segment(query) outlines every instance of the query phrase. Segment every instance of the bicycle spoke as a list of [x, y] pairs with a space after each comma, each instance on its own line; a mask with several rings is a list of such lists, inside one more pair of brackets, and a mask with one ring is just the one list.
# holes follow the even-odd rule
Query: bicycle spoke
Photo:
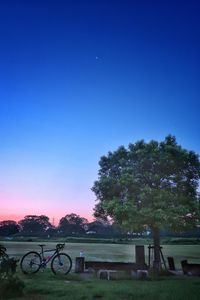
[[54, 273], [55, 274], [66, 274], [70, 272], [72, 266], [72, 262], [70, 257], [66, 254], [65, 253], [61, 253], [57, 255], [53, 258], [51, 265], [52, 270]]
[[35, 273], [39, 270], [41, 263], [41, 259], [40, 255], [36, 252], [29, 252], [23, 257], [20, 265], [22, 270], [25, 274], [30, 273]]

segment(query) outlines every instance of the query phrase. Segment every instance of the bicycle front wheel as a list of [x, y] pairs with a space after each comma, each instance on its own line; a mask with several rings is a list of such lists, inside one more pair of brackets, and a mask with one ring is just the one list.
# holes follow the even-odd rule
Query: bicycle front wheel
[[68, 255], [64, 253], [58, 253], [52, 260], [51, 265], [51, 269], [54, 274], [63, 274], [65, 275], [69, 273], [72, 267], [72, 261], [69, 255]]
[[26, 274], [32, 274], [38, 272], [40, 268], [42, 259], [41, 258], [40, 254], [34, 251], [30, 251], [32, 252], [29, 252], [23, 256], [20, 263], [20, 267], [23, 273]]

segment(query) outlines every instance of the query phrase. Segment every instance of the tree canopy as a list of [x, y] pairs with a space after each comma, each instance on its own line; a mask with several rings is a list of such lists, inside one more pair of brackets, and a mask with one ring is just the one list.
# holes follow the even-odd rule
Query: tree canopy
[[5, 220], [0, 222], [0, 236], [9, 236], [15, 234], [19, 232], [20, 227], [17, 223], [16, 221], [10, 220]]
[[85, 227], [86, 227], [88, 223], [87, 219], [84, 218], [74, 213], [70, 213], [72, 214], [68, 214], [60, 220], [59, 225], [58, 227], [60, 232], [64, 234], [72, 234], [70, 233], [76, 234], [80, 234], [85, 233]]
[[21, 225], [22, 232], [23, 234], [36, 235], [41, 235], [45, 234], [48, 229], [52, 227], [51, 222], [50, 224], [49, 219], [47, 216], [43, 215], [39, 216], [35, 215], [28, 215], [24, 217], [24, 219], [19, 222], [20, 227]]
[[[92, 189], [96, 195], [97, 201], [95, 208], [95, 216], [109, 216], [114, 220], [130, 230], [139, 230], [146, 226], [150, 227], [152, 231], [158, 231], [163, 228], [167, 228], [175, 230], [180, 230], [195, 226], [198, 221], [198, 199], [197, 190], [200, 177], [200, 163], [198, 155], [192, 151], [187, 150], [178, 145], [174, 136], [168, 135], [163, 142], [151, 141], [147, 143], [143, 140], [137, 142], [129, 145], [127, 149], [123, 146], [119, 147], [116, 151], [110, 152], [105, 156], [101, 157], [99, 164], [100, 165], [98, 181], [95, 181]], [[157, 240], [159, 245], [157, 233]]]

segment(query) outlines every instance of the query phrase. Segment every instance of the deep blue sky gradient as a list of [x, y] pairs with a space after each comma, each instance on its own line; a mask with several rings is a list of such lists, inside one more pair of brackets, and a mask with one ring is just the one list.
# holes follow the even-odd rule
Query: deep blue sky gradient
[[[28, 1], [0, 0], [0, 169], [0, 201], [5, 203], [2, 210], [3, 215], [15, 214], [39, 213], [60, 215], [59, 209], [62, 205], [63, 215], [72, 211], [84, 215], [91, 214], [95, 199], [90, 189], [97, 175], [99, 157], [116, 148], [120, 145], [143, 139], [147, 141], [151, 139], [161, 140], [170, 133], [176, 136], [179, 143], [185, 147], [200, 153], [200, 141], [199, 137], [200, 127], [199, 117], [200, 99], [200, 5], [199, 1], [157, 1], [65, 0], [42, 0]], [[22, 208], [15, 212], [15, 204]]]

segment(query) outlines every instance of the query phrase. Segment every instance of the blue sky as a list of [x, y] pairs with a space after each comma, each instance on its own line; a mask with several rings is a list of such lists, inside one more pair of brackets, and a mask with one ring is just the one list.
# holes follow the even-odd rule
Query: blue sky
[[97, 176], [99, 158], [110, 150], [114, 150], [120, 145], [143, 139], [147, 141], [151, 139], [162, 140], [169, 133], [175, 135], [182, 146], [200, 153], [199, 124], [200, 92], [200, 23], [199, 19], [200, 5], [198, 1], [149, 1], [73, 0], [26, 1], [2, 0], [0, 4], [0, 125], [0, 196], [1, 214], [3, 218], [20, 217], [30, 213], [45, 214], [58, 219], [71, 211], [90, 218], [95, 202], [95, 198], [90, 189]]

